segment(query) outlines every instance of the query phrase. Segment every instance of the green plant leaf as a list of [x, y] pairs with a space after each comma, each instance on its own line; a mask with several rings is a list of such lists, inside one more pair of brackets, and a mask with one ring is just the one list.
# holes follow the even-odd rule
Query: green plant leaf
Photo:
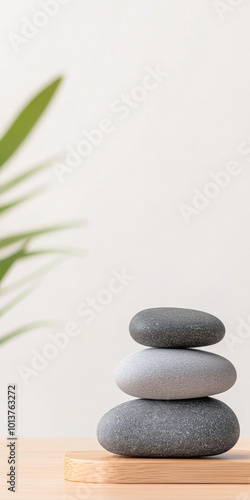
[[4, 212], [17, 206], [27, 201], [32, 198], [38, 194], [39, 194], [45, 190], [45, 186], [44, 186], [34, 190], [34, 191], [23, 196], [14, 201], [1, 206], [0, 207], [0, 215]]
[[15, 329], [1, 337], [0, 338], [0, 344], [2, 344], [23, 333], [44, 327], [48, 327], [49, 326], [54, 327], [58, 327], [62, 326], [63, 323], [56, 320], [48, 320], [46, 321], [39, 321], [31, 323]]
[[18, 260], [22, 257], [25, 250], [25, 243], [21, 249], [16, 252], [5, 258], [0, 260], [0, 283], [10, 269], [15, 263]]
[[58, 78], [39, 93], [30, 101], [17, 117], [13, 123], [3, 136], [0, 142], [0, 167], [8, 160], [21, 144], [34, 126], [49, 103], [62, 79]]
[[1, 260], [0, 261], [0, 283], [6, 275], [10, 270], [13, 265], [19, 260], [23, 258], [33, 257], [38, 256], [49, 254], [69, 255], [74, 256], [83, 257], [86, 253], [82, 250], [70, 248], [46, 249], [28, 251], [24, 250], [27, 244], [26, 242], [25, 247], [23, 247], [19, 250], [11, 255]]
[[60, 258], [53, 259], [53, 261], [43, 266], [42, 266], [35, 271], [12, 283], [10, 285], [6, 286], [0, 288], [0, 295], [2, 296], [9, 293], [14, 291], [23, 286], [43, 276], [58, 265], [64, 260], [62, 256], [58, 257]]
[[65, 255], [70, 255], [75, 256], [82, 257], [86, 255], [85, 251], [79, 249], [69, 248], [52, 248], [50, 249], [45, 249], [30, 251], [25, 251], [21, 258], [29, 257], [34, 256], [38, 256], [48, 254], [53, 254], [53, 253]]
[[66, 223], [68, 224], [63, 224], [55, 226], [47, 227], [27, 232], [23, 233], [19, 233], [5, 238], [0, 239], [0, 248], [4, 248], [5, 247], [22, 241], [26, 239], [33, 239], [42, 235], [54, 232], [77, 227], [82, 226], [83, 221], [75, 221], [77, 222]]
[[[52, 253], [83, 256], [84, 252], [79, 250], [66, 248], [28, 250], [28, 245], [29, 241], [41, 236], [63, 230], [81, 226], [82, 222], [78, 221], [48, 227], [44, 227], [18, 233], [0, 239], [0, 249], [8, 249], [3, 251], [3, 255], [9, 254], [0, 260], [0, 285], [5, 276], [17, 262], [24, 258], [29, 258], [33, 256], [39, 256]], [[28, 103], [16, 118], [0, 140], [0, 167], [2, 167], [16, 151], [31, 131], [49, 103], [62, 79], [58, 78], [39, 93]], [[7, 293], [29, 284], [25, 289], [18, 293], [16, 296], [0, 309], [0, 317], [6, 313], [29, 295], [37, 285], [37, 279], [47, 272], [55, 265], [54, 261], [46, 265], [3, 288], [1, 286], [1, 293]], [[32, 167], [20, 174], [10, 179], [0, 186], [0, 194], [5, 193], [40, 172], [51, 164], [51, 159]], [[23, 333], [43, 327], [52, 326], [58, 326], [64, 323], [53, 320], [47, 321], [37, 321], [14, 329], [0, 338], [0, 345]], [[37, 194], [41, 189], [31, 192], [15, 199], [0, 206], [0, 215], [12, 208], [17, 208], [19, 205]], [[15, 250], [12, 249], [11, 246], [15, 246]]]
[[34, 289], [38, 287], [39, 282], [34, 283], [29, 287], [25, 290], [19, 294], [1, 309], [0, 310], [0, 317], [1, 317], [12, 308], [20, 302], [30, 294]]
[[24, 172], [18, 176], [12, 179], [4, 184], [0, 186], [0, 194], [2, 194], [6, 192], [12, 188], [20, 184], [27, 179], [35, 175], [49, 167], [53, 161], [54, 161], [59, 157], [54, 157]]

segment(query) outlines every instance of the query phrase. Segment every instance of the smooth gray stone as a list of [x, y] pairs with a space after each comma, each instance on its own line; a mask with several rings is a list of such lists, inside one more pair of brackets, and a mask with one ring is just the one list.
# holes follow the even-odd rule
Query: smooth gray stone
[[223, 357], [206, 351], [191, 349], [165, 349], [147, 348], [127, 356], [119, 362], [115, 369], [114, 375], [116, 384], [125, 393], [138, 398], [167, 400], [174, 399], [185, 399], [202, 397], [221, 393], [231, 388], [235, 382], [237, 377], [236, 371], [232, 363]]
[[238, 440], [240, 430], [237, 418], [233, 411], [224, 403], [213, 398], [200, 398], [191, 400], [159, 401], [145, 400], [139, 399], [130, 401], [117, 406], [106, 413], [99, 422], [97, 430], [97, 437], [100, 444], [107, 450], [114, 454], [136, 457], [177, 457], [175, 458], [215, 455], [225, 452], [234, 446]]
[[151, 347], [170, 348], [180, 348], [205, 346], [214, 344], [222, 340], [225, 334], [225, 327], [219, 319], [212, 315], [205, 312], [188, 309], [176, 308], [162, 307], [158, 308], [146, 309], [139, 312], [132, 318], [129, 327], [130, 334], [135, 341], [143, 345]]

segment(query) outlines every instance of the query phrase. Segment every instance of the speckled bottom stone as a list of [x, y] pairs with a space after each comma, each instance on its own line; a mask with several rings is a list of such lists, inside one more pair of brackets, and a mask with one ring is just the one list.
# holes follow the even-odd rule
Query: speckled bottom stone
[[107, 450], [115, 454], [133, 457], [153, 457], [157, 458], [170, 457], [178, 458], [217, 455], [227, 451], [235, 445], [239, 437], [239, 425], [236, 415], [225, 403], [209, 397], [194, 399], [169, 401], [136, 399], [117, 406], [106, 413], [99, 422], [97, 430], [97, 437], [100, 444]]

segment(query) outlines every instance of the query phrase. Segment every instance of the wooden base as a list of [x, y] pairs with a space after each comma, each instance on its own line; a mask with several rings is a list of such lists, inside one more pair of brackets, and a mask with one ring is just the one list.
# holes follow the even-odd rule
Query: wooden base
[[64, 478], [69, 481], [73, 481], [87, 483], [98, 483], [115, 484], [119, 483], [132, 484], [141, 484], [192, 483], [196, 484], [201, 483], [242, 484], [250, 483], [250, 451], [245, 450], [241, 451], [237, 450], [233, 450], [221, 455], [213, 457], [182, 459], [161, 459], [139, 458], [127, 458], [111, 454], [105, 451], [97, 451], [67, 452], [64, 457]]

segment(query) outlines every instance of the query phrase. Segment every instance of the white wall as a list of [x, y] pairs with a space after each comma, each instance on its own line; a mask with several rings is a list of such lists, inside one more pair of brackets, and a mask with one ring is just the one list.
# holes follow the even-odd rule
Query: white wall
[[[250, 314], [250, 177], [248, 143], [250, 139], [250, 39], [249, 26], [250, 4], [246, 1], [222, 0], [225, 10], [219, 12], [215, 2], [195, 0], [97, 0], [69, 1], [33, 36], [15, 52], [10, 33], [21, 34], [24, 17], [32, 20], [41, 8], [36, 0], [1, 0], [1, 116], [0, 125], [2, 133], [30, 96], [55, 77], [62, 74], [65, 80], [49, 109], [23, 146], [10, 162], [2, 178], [6, 178], [69, 146], [75, 149], [83, 138], [82, 131], [96, 129], [104, 118], [111, 119], [113, 129], [82, 163], [59, 182], [54, 169], [50, 168], [40, 178], [51, 186], [48, 193], [1, 218], [1, 234], [60, 221], [83, 218], [87, 221], [84, 227], [41, 239], [35, 246], [75, 246], [87, 250], [85, 259], [70, 258], [50, 273], [33, 293], [1, 321], [2, 333], [27, 322], [43, 318], [59, 318], [66, 324], [73, 320], [82, 330], [40, 372], [32, 371], [25, 384], [20, 372], [20, 365], [31, 368], [35, 351], [41, 354], [50, 342], [51, 329], [44, 329], [24, 335], [0, 347], [0, 409], [1, 435], [6, 436], [6, 397], [7, 383], [18, 383], [18, 431], [20, 436], [92, 436], [101, 415], [111, 407], [130, 398], [118, 391], [113, 380], [113, 367], [121, 358], [139, 348], [128, 335], [128, 321], [140, 309], [157, 306], [172, 306], [198, 309], [213, 313], [224, 321], [230, 338], [208, 349], [228, 357], [237, 367], [238, 380], [233, 389], [218, 397], [233, 407], [239, 418], [243, 435], [250, 435], [250, 405], [248, 396], [250, 339], [248, 330], [242, 331], [240, 319], [247, 321]], [[202, 200], [206, 207], [190, 215], [188, 224], [179, 210], [183, 203], [192, 206], [195, 189], [208, 191], [211, 174], [225, 169], [231, 161], [235, 161], [234, 176], [228, 177], [228, 187], [217, 190], [215, 198]], [[168, 75], [135, 106], [124, 120], [112, 104], [124, 94], [141, 95], [136, 88], [156, 65]], [[90, 297], [104, 297], [101, 290], [107, 288], [114, 273], [119, 273], [123, 267], [132, 278], [119, 292], [108, 297], [109, 303], [92, 316], [78, 316], [79, 306]], [[37, 260], [17, 266], [9, 276], [6, 285], [42, 263]]]

